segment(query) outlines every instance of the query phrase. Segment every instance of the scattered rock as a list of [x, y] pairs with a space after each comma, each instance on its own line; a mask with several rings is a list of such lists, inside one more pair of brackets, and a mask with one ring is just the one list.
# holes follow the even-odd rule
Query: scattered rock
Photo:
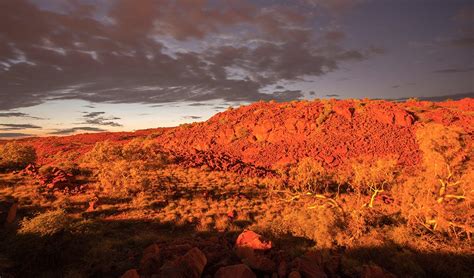
[[288, 266], [285, 260], [282, 260], [278, 265], [278, 270], [277, 268], [278, 276], [281, 277], [286, 277], [287, 272], [288, 270]]
[[253, 269], [258, 270], [265, 272], [270, 273], [276, 270], [276, 263], [272, 260], [268, 258], [263, 254], [258, 252], [258, 250], [254, 250], [247, 247], [243, 247], [236, 249], [236, 254], [242, 261], [244, 263]]
[[301, 278], [301, 274], [297, 271], [292, 271], [288, 276], [288, 278]]
[[146, 248], [143, 252], [143, 255], [140, 261], [140, 265], [139, 269], [141, 274], [144, 275], [149, 275], [154, 274], [159, 272], [160, 266], [160, 259], [161, 261], [160, 253], [160, 249], [158, 245], [156, 244], [152, 244]]
[[379, 266], [374, 264], [369, 264], [371, 265], [364, 265], [362, 268], [361, 278], [395, 278], [397, 277], [393, 274], [385, 270]]
[[293, 265], [293, 269], [301, 273], [303, 277], [308, 278], [326, 278], [327, 276], [323, 269], [323, 262], [321, 254], [316, 252], [311, 252], [300, 258], [295, 259], [292, 264]]
[[235, 265], [222, 267], [215, 273], [214, 277], [217, 278], [256, 278], [255, 274], [247, 265], [243, 264], [237, 264], [239, 265]]
[[270, 241], [266, 241], [262, 239], [261, 235], [249, 230], [246, 230], [239, 235], [236, 241], [236, 248], [245, 247], [255, 250], [267, 250], [272, 248], [272, 242]]
[[123, 278], [140, 278], [140, 275], [139, 275], [137, 270], [135, 269], [131, 269], [127, 271], [120, 277]]
[[263, 251], [268, 250], [272, 248], [272, 242], [263, 240], [263, 238], [258, 234], [250, 230], [246, 230], [239, 235], [236, 242], [235, 247], [235, 251], [237, 255], [242, 261], [244, 263], [254, 269], [266, 272], [273, 272], [276, 268], [275, 262], [267, 258], [263, 253]]
[[180, 278], [197, 278], [201, 277], [201, 275], [207, 262], [207, 258], [201, 250], [195, 247], [189, 251], [183, 256], [177, 259], [173, 262], [170, 262], [163, 265], [160, 272], [161, 277]]

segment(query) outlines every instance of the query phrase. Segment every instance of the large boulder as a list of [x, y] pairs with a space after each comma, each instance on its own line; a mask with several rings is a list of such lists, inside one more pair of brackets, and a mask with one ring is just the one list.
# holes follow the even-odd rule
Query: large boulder
[[241, 259], [243, 263], [254, 269], [270, 273], [276, 269], [276, 265], [274, 261], [271, 260], [265, 256], [264, 251], [268, 250], [272, 248], [272, 242], [264, 240], [262, 236], [252, 231], [246, 230], [239, 235], [236, 242], [235, 247], [235, 252], [237, 256]]
[[323, 264], [323, 259], [320, 253], [314, 252], [308, 252], [305, 256], [295, 259], [292, 264], [293, 266], [293, 270], [297, 271], [305, 278], [327, 278], [326, 273], [322, 270], [324, 269]]
[[268, 250], [272, 248], [272, 242], [270, 241], [265, 241], [262, 237], [262, 236], [252, 231], [248, 230], [246, 230], [239, 235], [236, 241], [236, 248], [244, 248], [242, 247], [249, 248], [255, 250]]

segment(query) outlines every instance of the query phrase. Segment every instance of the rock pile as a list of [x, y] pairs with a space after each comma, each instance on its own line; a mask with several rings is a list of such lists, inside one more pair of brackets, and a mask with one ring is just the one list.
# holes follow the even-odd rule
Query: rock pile
[[245, 163], [239, 159], [224, 153], [218, 153], [195, 150], [191, 150], [190, 152], [187, 152], [176, 155], [181, 165], [185, 167], [206, 167], [211, 170], [220, 171], [230, 171], [249, 176], [255, 176], [260, 177], [267, 176], [272, 174], [272, 172], [262, 167], [257, 167], [251, 164]]
[[[121, 277], [126, 278], [155, 277], [196, 278], [203, 277], [226, 278], [284, 277], [299, 278], [315, 278], [340, 277], [342, 273], [340, 255], [323, 256], [323, 252], [311, 251], [292, 260], [288, 260], [286, 256], [282, 256], [282, 250], [277, 250], [271, 241], [265, 240], [261, 235], [249, 230], [241, 232], [236, 241], [233, 248], [227, 248], [226, 244], [216, 239], [195, 243], [201, 247], [194, 247], [189, 244], [179, 244], [171, 246], [165, 244], [161, 245], [155, 243], [147, 247], [144, 251], [138, 268], [126, 271]], [[391, 278], [396, 277], [375, 264], [359, 266], [356, 277], [370, 277]]]
[[29, 164], [22, 172], [22, 174], [31, 176], [37, 180], [39, 184], [41, 189], [50, 192], [56, 191], [69, 192], [73, 193], [78, 190], [78, 189], [75, 183], [75, 179], [73, 175], [63, 170], [56, 167], [50, 168], [45, 174], [41, 174], [38, 168], [34, 164]]

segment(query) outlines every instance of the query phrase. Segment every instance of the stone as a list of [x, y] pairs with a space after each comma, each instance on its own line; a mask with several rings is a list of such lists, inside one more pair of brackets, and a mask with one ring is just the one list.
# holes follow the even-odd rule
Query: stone
[[9, 225], [13, 223], [15, 221], [18, 208], [18, 203], [16, 202], [14, 202], [10, 207], [8, 211], [7, 216], [5, 221], [5, 225]]
[[260, 235], [252, 231], [248, 230], [246, 230], [239, 235], [236, 241], [236, 248], [242, 247], [246, 247], [255, 250], [267, 250], [272, 248], [272, 242], [270, 241], [264, 241]]
[[288, 276], [288, 278], [301, 278], [301, 274], [297, 271], [292, 271]]
[[139, 275], [137, 270], [135, 269], [131, 269], [127, 271], [120, 277], [123, 278], [140, 278], [140, 275]]
[[207, 262], [207, 258], [204, 254], [199, 248], [195, 247], [189, 251], [183, 256], [179, 258], [173, 262], [166, 263], [161, 267], [160, 272], [161, 277], [178, 278], [197, 278], [201, 277], [201, 275]]
[[256, 252], [259, 251], [246, 247], [240, 247], [235, 250], [237, 255], [242, 261], [244, 263], [253, 269], [262, 271], [270, 273], [276, 269], [276, 265], [273, 261], [268, 258], [263, 254]]
[[160, 264], [160, 249], [158, 245], [154, 243], [149, 246], [143, 251], [143, 255], [140, 261], [140, 265], [139, 269], [141, 274], [146, 275], [154, 274], [159, 272]]
[[388, 272], [379, 266], [377, 265], [372, 264], [370, 265], [364, 265], [362, 268], [361, 278], [395, 278], [397, 277], [392, 273]]
[[237, 264], [239, 265], [234, 265], [222, 267], [215, 273], [214, 278], [256, 278], [255, 274], [247, 265], [243, 264]]
[[303, 257], [295, 259], [293, 262], [293, 269], [299, 272], [303, 277], [308, 278], [327, 278], [327, 277], [326, 273], [322, 270], [322, 266], [320, 263], [319, 259], [316, 255], [310, 254], [312, 255], [307, 255]]

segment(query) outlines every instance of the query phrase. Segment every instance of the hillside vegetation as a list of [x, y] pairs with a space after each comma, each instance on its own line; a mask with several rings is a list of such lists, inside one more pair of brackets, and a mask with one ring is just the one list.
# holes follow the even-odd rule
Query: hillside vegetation
[[364, 100], [323, 100], [282, 103], [260, 102], [219, 113], [207, 121], [170, 128], [144, 130], [133, 133], [106, 133], [25, 139], [0, 145], [0, 193], [2, 208], [0, 250], [0, 277], [118, 277], [127, 271], [127, 277], [228, 277], [228, 273], [247, 273], [245, 277], [345, 277], [472, 277], [474, 261], [472, 240], [474, 224], [474, 164], [473, 159], [474, 99], [434, 102], [411, 100], [404, 102]]

